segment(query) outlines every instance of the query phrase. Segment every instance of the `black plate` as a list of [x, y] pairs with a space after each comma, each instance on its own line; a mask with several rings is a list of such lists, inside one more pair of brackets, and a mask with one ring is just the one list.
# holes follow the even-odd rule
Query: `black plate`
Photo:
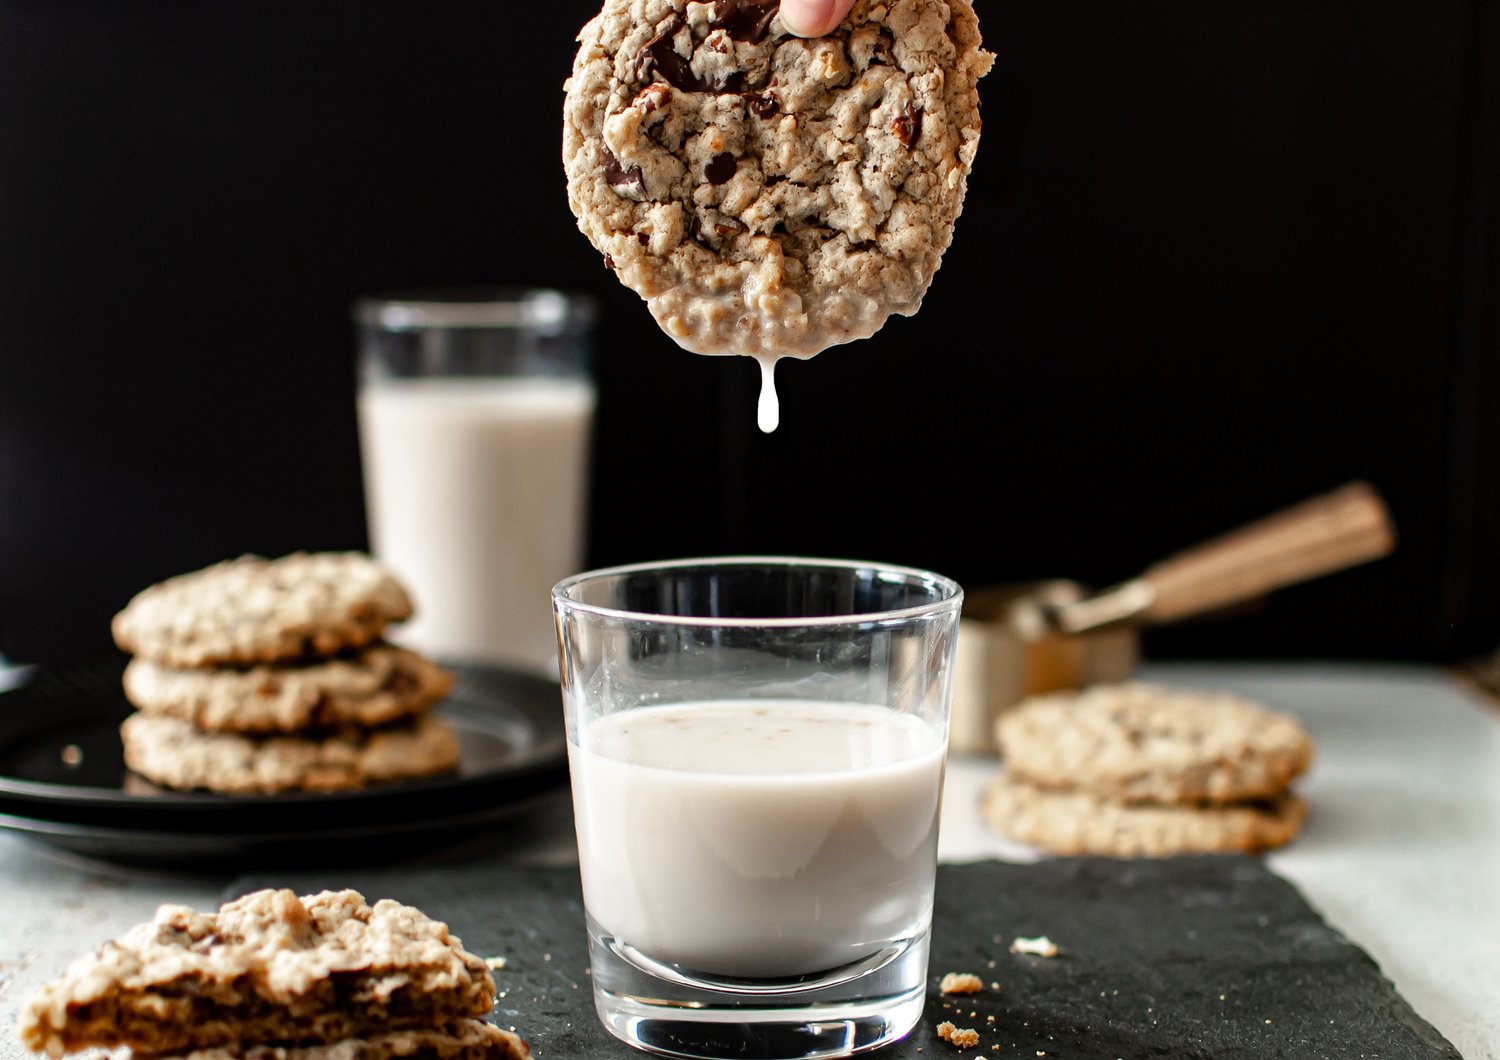
[[533, 811], [540, 812], [547, 801], [566, 795], [555, 789], [469, 811], [372, 822], [353, 822], [327, 829], [289, 828], [281, 831], [221, 830], [158, 830], [42, 819], [13, 813], [11, 804], [0, 799], [0, 830], [14, 832], [52, 848], [86, 858], [158, 869], [169, 868], [225, 869], [290, 865], [304, 867], [353, 863], [372, 864], [414, 858], [430, 851], [484, 838]]
[[243, 836], [333, 833], [376, 824], [393, 830], [407, 823], [467, 816], [532, 797], [566, 777], [566, 745], [558, 685], [540, 678], [492, 667], [451, 664], [456, 688], [438, 709], [457, 732], [463, 752], [456, 772], [428, 779], [373, 786], [356, 792], [233, 797], [156, 790], [127, 773], [117, 728], [131, 710], [119, 685], [124, 661], [111, 660], [93, 665], [31, 670], [18, 686], [0, 694], [0, 814], [12, 819], [146, 833], [233, 832]]

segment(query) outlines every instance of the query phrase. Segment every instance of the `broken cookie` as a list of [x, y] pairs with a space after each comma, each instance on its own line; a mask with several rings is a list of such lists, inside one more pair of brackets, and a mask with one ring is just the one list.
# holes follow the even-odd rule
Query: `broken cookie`
[[482, 959], [464, 950], [445, 925], [415, 909], [386, 899], [370, 905], [355, 891], [326, 892], [301, 898], [288, 890], [261, 890], [204, 915], [182, 906], [163, 906], [153, 919], [78, 961], [27, 1003], [19, 1018], [20, 1038], [28, 1048], [55, 1056], [85, 1048], [127, 1046], [141, 1053], [158, 1054], [284, 1043], [329, 1043], [417, 1028], [437, 1028], [486, 1015], [493, 1005], [494, 983]]

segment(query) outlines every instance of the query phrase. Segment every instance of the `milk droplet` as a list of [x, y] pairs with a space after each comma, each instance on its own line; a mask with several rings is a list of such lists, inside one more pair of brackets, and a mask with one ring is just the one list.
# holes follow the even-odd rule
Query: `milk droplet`
[[761, 368], [762, 381], [758, 407], [758, 427], [764, 433], [773, 433], [779, 425], [779, 401], [775, 386], [774, 373], [777, 358], [773, 357], [758, 357]]

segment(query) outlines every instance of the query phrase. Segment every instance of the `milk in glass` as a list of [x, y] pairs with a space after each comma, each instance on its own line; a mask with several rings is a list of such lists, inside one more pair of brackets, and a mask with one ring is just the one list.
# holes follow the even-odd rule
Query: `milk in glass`
[[543, 673], [556, 674], [556, 645], [549, 602], [551, 586], [581, 566], [589, 438], [595, 400], [590, 382], [575, 378], [434, 377], [383, 379], [366, 383], [358, 397], [369, 526], [374, 552], [410, 586], [417, 608], [416, 617], [401, 629], [397, 639], [444, 658], [505, 664]]
[[837, 968], [879, 952], [890, 943], [922, 936], [930, 920], [944, 754], [942, 737], [920, 718], [873, 705], [758, 699], [644, 707], [604, 714], [581, 727], [569, 751], [585, 903], [600, 929], [651, 958], [710, 975], [750, 979], [807, 975]]

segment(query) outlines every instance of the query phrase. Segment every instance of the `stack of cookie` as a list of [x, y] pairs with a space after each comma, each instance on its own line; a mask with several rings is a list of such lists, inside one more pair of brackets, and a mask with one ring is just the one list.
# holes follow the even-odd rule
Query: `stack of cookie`
[[123, 677], [127, 697], [139, 710], [122, 725], [125, 761], [133, 772], [160, 786], [238, 794], [347, 790], [378, 782], [442, 773], [459, 763], [459, 744], [450, 727], [430, 710], [450, 689], [453, 677], [423, 656], [381, 641], [387, 626], [411, 616], [411, 600], [394, 575], [361, 553], [300, 553], [273, 560], [248, 556], [167, 580], [138, 594], [112, 623], [116, 644], [134, 656]]
[[1202, 852], [1260, 852], [1294, 839], [1307, 813], [1306, 803], [1289, 786], [1310, 765], [1314, 744], [1298, 721], [1243, 698], [1219, 693], [1173, 690], [1134, 682], [1094, 687], [1083, 692], [1033, 698], [1000, 719], [996, 730], [1006, 769], [986, 789], [984, 811], [998, 832], [1057, 854], [1093, 854], [1126, 857]]
[[493, 1006], [495, 986], [485, 961], [464, 949], [446, 926], [415, 909], [386, 899], [371, 905], [356, 891], [327, 892], [300, 898], [290, 890], [262, 890], [203, 915], [181, 906], [163, 906], [154, 918], [74, 963], [64, 975], [31, 997], [19, 1015], [19, 1035], [24, 1046], [55, 1058], [82, 1049], [127, 1047], [154, 1060], [180, 1056], [194, 1060], [417, 1060], [526, 1060], [531, 1051], [521, 1039], [484, 1021]]

